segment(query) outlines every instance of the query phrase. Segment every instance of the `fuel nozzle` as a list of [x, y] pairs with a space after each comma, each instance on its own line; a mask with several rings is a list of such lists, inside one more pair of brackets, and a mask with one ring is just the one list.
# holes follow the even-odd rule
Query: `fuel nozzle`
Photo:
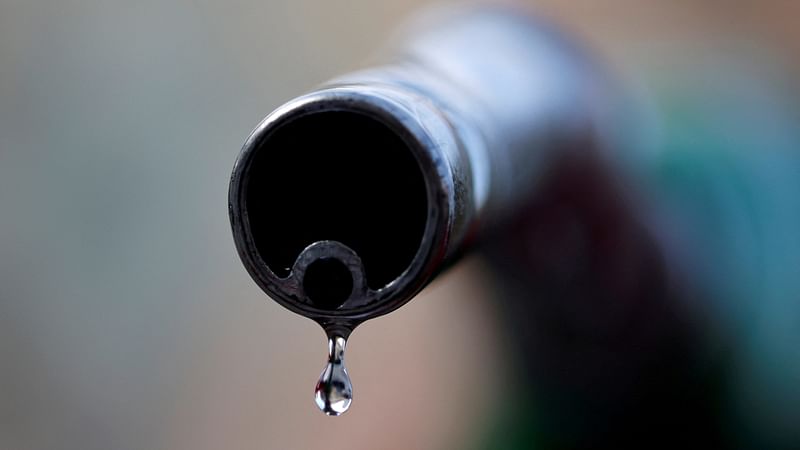
[[420, 290], [444, 261], [457, 201], [453, 162], [440, 152], [443, 145], [458, 150], [454, 135], [443, 118], [432, 111], [424, 121], [419, 115], [419, 97], [403, 97], [394, 92], [343, 86], [325, 89], [294, 100], [270, 115], [249, 138], [234, 169], [231, 187], [231, 215], [237, 247], [250, 274], [269, 295], [289, 309], [320, 322], [329, 332], [332, 327], [345, 334], [361, 321], [394, 310]]
[[278, 108], [261, 122], [246, 141], [233, 170], [229, 195], [230, 215], [236, 247], [249, 274], [270, 297], [292, 311], [317, 321], [327, 332], [332, 349], [362, 321], [393, 311], [407, 301], [490, 230], [502, 230], [502, 224], [523, 204], [555, 159], [572, 152], [589, 152], [602, 115], [598, 113], [598, 72], [584, 55], [555, 31], [515, 10], [477, 8], [427, 15], [410, 26], [387, 51], [387, 63], [341, 77]]

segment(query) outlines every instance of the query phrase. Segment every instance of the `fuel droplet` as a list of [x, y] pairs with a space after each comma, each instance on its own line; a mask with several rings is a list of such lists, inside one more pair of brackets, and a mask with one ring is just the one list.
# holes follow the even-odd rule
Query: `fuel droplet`
[[317, 383], [315, 391], [315, 401], [318, 407], [326, 414], [330, 416], [337, 416], [347, 411], [352, 401], [352, 385], [344, 364], [344, 353], [347, 340], [343, 337], [334, 335], [328, 339], [328, 362]]

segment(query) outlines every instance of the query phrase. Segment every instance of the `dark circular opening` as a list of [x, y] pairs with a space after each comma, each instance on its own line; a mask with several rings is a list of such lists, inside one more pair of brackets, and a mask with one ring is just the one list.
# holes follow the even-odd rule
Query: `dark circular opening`
[[362, 260], [366, 285], [375, 291], [395, 280], [410, 265], [421, 244], [428, 216], [427, 192], [423, 172], [412, 151], [401, 136], [381, 121], [364, 113], [349, 111], [321, 111], [288, 118], [277, 124], [255, 150], [245, 174], [246, 190], [243, 194], [249, 230], [258, 254], [275, 275], [282, 278], [288, 276], [295, 261], [304, 248], [318, 241], [329, 240], [340, 242], [353, 250]]
[[303, 287], [306, 295], [317, 308], [332, 310], [341, 306], [351, 295], [353, 288], [352, 276], [348, 268], [340, 260], [333, 258], [322, 258], [312, 262], [306, 269], [303, 280]]

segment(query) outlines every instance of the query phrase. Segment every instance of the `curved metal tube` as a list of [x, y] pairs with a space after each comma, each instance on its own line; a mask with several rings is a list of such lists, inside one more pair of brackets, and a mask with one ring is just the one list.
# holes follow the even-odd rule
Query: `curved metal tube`
[[425, 17], [409, 29], [388, 52], [388, 63], [339, 78], [276, 109], [255, 129], [245, 143], [233, 169], [229, 195], [230, 216], [237, 250], [250, 275], [267, 294], [284, 306], [346, 336], [360, 322], [392, 311], [409, 300], [488, 229], [504, 221], [535, 187], [555, 155], [588, 147], [585, 143], [595, 138], [599, 125], [597, 72], [586, 57], [550, 29], [513, 10], [472, 9]]

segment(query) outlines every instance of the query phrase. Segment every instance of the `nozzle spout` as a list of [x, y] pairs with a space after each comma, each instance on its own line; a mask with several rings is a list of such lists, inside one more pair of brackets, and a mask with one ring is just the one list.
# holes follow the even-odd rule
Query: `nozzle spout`
[[280, 304], [327, 327], [342, 323], [351, 329], [362, 321], [391, 311], [408, 301], [493, 224], [502, 223], [531, 191], [554, 155], [575, 141], [584, 140], [591, 123], [590, 74], [582, 57], [550, 31], [509, 11], [466, 11], [411, 28], [387, 64], [342, 77], [309, 94], [294, 99], [267, 116], [246, 141], [233, 170], [228, 205], [236, 247], [245, 266], [258, 285]]

